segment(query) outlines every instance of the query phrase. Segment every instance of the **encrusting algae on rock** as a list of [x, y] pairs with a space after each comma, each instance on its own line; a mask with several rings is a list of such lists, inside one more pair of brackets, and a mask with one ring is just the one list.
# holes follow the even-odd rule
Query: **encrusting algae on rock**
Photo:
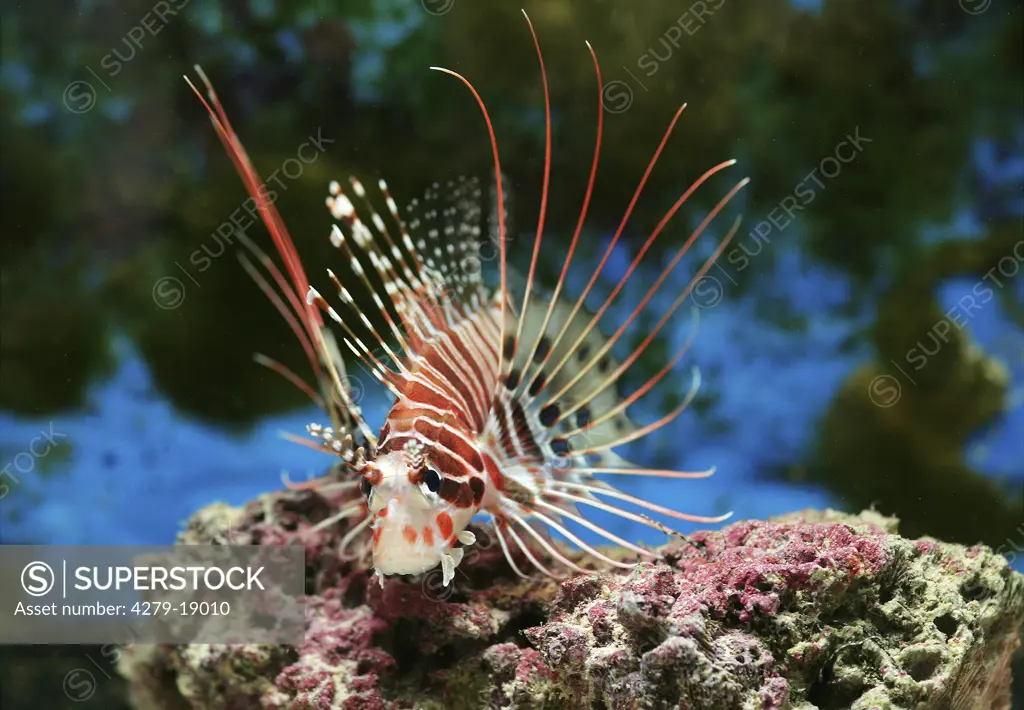
[[[217, 504], [197, 513], [179, 538], [181, 544], [213, 543], [303, 545], [307, 553], [306, 641], [299, 646], [213, 645], [128, 648], [121, 661], [137, 710], [234, 709], [560, 708], [813, 709], [1009, 710], [1010, 660], [1019, 643], [1024, 613], [1024, 578], [988, 548], [900, 538], [894, 520], [868, 511], [854, 517], [832, 511], [804, 511], [768, 521], [741, 521], [718, 531], [703, 531], [664, 547], [664, 561], [555, 581], [537, 572], [523, 580], [510, 571], [497, 545], [487, 545], [483, 532], [477, 556], [448, 587], [429, 576], [416, 583], [393, 578], [381, 589], [368, 571], [330, 554], [343, 531], [313, 529], [330, 511], [316, 492], [285, 492], [261, 497], [241, 510]], [[632, 552], [605, 548], [605, 553], [623, 560]]]

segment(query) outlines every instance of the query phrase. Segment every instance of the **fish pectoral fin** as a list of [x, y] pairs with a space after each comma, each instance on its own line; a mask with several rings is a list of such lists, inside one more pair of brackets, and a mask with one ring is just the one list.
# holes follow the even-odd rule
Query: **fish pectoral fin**
[[442, 553], [441, 559], [441, 563], [443, 575], [442, 578], [443, 586], [447, 587], [454, 577], [454, 572], [456, 568], [462, 560], [464, 555], [464, 550], [461, 548], [454, 548], [449, 551]]

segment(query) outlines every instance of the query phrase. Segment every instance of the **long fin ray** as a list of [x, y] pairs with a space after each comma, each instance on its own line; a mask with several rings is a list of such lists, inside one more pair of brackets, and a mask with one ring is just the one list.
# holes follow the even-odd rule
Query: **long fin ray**
[[[261, 190], [263, 182], [234, 130], [210, 81], [197, 64], [194, 68], [207, 92], [209, 102], [186, 75], [185, 80], [206, 109], [216, 133], [259, 212], [262, 220], [272, 238], [289, 274], [295, 295], [303, 293], [309, 284], [294, 244], [275, 206]], [[329, 391], [322, 393], [323, 402], [334, 408], [331, 415], [335, 425], [358, 430], [371, 450], [376, 444], [377, 439], [362, 417], [361, 411], [353, 400], [346, 384], [344, 364], [333, 345], [333, 339], [329, 337], [319, 312], [310, 304], [299, 304], [303, 316], [300, 321], [319, 357], [310, 362], [318, 381], [330, 381]]]

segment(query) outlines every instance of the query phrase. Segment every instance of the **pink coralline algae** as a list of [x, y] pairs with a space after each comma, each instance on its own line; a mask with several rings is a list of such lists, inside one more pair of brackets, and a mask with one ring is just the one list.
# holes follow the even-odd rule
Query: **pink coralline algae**
[[[243, 645], [128, 648], [120, 670], [131, 680], [133, 700], [138, 710], [231, 709], [564, 708], [711, 710], [945, 708], [1009, 710], [1010, 666], [1024, 618], [1024, 579], [989, 549], [899, 538], [894, 521], [869, 512], [856, 516], [809, 510], [769, 521], [742, 521], [718, 531], [701, 531], [666, 547], [663, 561], [556, 582], [539, 575], [524, 580], [513, 573], [483, 532], [450, 588], [431, 578], [389, 579], [382, 590], [360, 565], [331, 553], [345, 529], [313, 531], [313, 526], [329, 514], [328, 504], [313, 493], [289, 492], [261, 497], [242, 510], [214, 505], [195, 514], [179, 542], [302, 545], [307, 551], [306, 636], [299, 647]], [[608, 554], [628, 559], [627, 551], [609, 550]]]

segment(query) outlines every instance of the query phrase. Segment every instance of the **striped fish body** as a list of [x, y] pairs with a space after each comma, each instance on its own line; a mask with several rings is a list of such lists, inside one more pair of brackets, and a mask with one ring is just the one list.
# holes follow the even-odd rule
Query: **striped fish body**
[[[546, 490], [553, 490], [556, 481], [574, 483], [597, 480], [574, 471], [574, 465], [587, 465], [588, 456], [574, 456], [565, 435], [575, 425], [588, 426], [593, 412], [613, 411], [620, 400], [612, 388], [601, 388], [603, 378], [615, 363], [604, 355], [590, 377], [577, 380], [579, 392], [593, 395], [578, 404], [574, 418], [561, 419], [558, 405], [545, 405], [545, 394], [569, 383], [580, 370], [575, 362], [549, 380], [542, 363], [568, 351], [578, 337], [582, 342], [573, 349], [577, 361], [601, 350], [606, 341], [596, 331], [583, 338], [580, 327], [562, 334], [562, 345], [552, 350], [550, 344], [564, 328], [571, 305], [561, 302], [549, 311], [549, 303], [535, 299], [525, 318], [522, 334], [517, 342], [511, 335], [506, 349], [518, 352], [503, 377], [500, 373], [500, 308], [493, 302], [470, 311], [444, 327], [410, 359], [408, 373], [381, 432], [374, 463], [369, 467], [369, 508], [374, 515], [373, 552], [375, 568], [383, 574], [417, 573], [440, 564], [454, 568], [460, 556], [457, 537], [480, 512], [502, 522], [512, 515], [524, 520]], [[615, 418], [587, 430], [587, 445], [608, 441], [631, 427], [624, 414]], [[514, 331], [520, 330], [514, 313], [506, 312], [506, 324]], [[520, 342], [538, 343], [532, 358]], [[549, 326], [543, 338], [537, 336], [546, 317]], [[593, 453], [589, 458], [610, 461], [610, 455]]]
[[[338, 553], [369, 558], [382, 585], [387, 574], [419, 574], [440, 565], [446, 586], [475, 537], [466, 527], [477, 516], [489, 524], [512, 570], [523, 577], [523, 562], [551, 576], [588, 571], [551, 540], [552, 530], [582, 550], [589, 560], [628, 569], [637, 563], [610, 558], [569, 530], [568, 521], [649, 559], [660, 553], [622, 539], [584, 516], [583, 510], [597, 509], [674, 535], [648, 513], [699, 522], [719, 522], [730, 515], [707, 517], [687, 514], [623, 493], [597, 475], [697, 478], [713, 473], [643, 469], [619, 457], [613, 450], [649, 435], [681, 414], [697, 392], [698, 376], [682, 404], [654, 423], [637, 427], [626, 417], [626, 409], [649, 392], [678, 364], [697, 330], [662, 368], [626, 398], [619, 395], [617, 384], [680, 307], [738, 230], [738, 220], [639, 346], [619, 363], [611, 350], [664, 285], [672, 271], [705, 229], [747, 181], [742, 179], [718, 203], [674, 255], [630, 316], [609, 336], [602, 335], [602, 320], [672, 216], [705, 181], [735, 163], [728, 160], [707, 170], [679, 198], [644, 243], [615, 287], [593, 315], [582, 307], [625, 228], [639, 196], [680, 115], [681, 108], [666, 131], [599, 265], [575, 301], [562, 292], [583, 226], [597, 169], [604, 118], [599, 94], [596, 144], [588, 187], [577, 225], [551, 295], [540, 296], [534, 283], [542, 239], [551, 164], [550, 107], [542, 54], [534, 33], [545, 91], [546, 153], [540, 215], [524, 289], [518, 297], [509, 286], [505, 192], [493, 128], [482, 99], [463, 76], [441, 69], [466, 84], [478, 103], [490, 136], [495, 169], [490, 224], [484, 227], [482, 189], [472, 180], [435, 188], [400, 212], [383, 179], [377, 184], [387, 210], [383, 217], [360, 182], [331, 183], [326, 204], [336, 222], [329, 236], [354, 274], [344, 283], [328, 269], [344, 316], [310, 285], [294, 245], [206, 77], [196, 68], [206, 87], [209, 102], [196, 90], [275, 242], [284, 271], [243, 235], [239, 238], [252, 254], [241, 262], [296, 333], [318, 382], [314, 388], [272, 359], [256, 358], [302, 388], [330, 416], [331, 426], [309, 425], [312, 440], [295, 440], [340, 457], [334, 474], [294, 487], [311, 488], [338, 501], [338, 512], [317, 527], [348, 523]], [[343, 344], [396, 399], [381, 430], [376, 435], [363, 418], [330, 323], [344, 331]], [[500, 282], [490, 293], [481, 280], [481, 239], [486, 228], [498, 246]], [[368, 314], [360, 306], [369, 296], [377, 313]], [[601, 78], [596, 56], [590, 48], [600, 89]]]

